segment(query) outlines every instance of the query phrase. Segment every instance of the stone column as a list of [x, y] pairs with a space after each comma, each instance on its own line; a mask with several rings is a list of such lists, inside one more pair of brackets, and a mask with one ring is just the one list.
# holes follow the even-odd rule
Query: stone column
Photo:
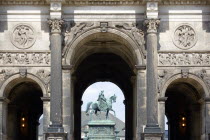
[[137, 71], [136, 74], [136, 91], [137, 97], [136, 95], [137, 105], [136, 103], [137, 108], [136, 119], [137, 117], [136, 134], [136, 138], [137, 140], [141, 140], [141, 133], [143, 133], [143, 129], [146, 124], [146, 67], [144, 66], [136, 66]]
[[7, 105], [9, 102], [10, 101], [6, 98], [2, 97], [0, 99], [0, 113], [1, 111], [0, 116], [0, 140], [7, 140], [7, 123], [6, 125], [7, 119], [6, 119], [7, 117]]
[[67, 132], [68, 133], [67, 138], [69, 140], [73, 140], [73, 130], [74, 126], [73, 119], [73, 99], [72, 82], [73, 84], [72, 79], [71, 71], [72, 67], [70, 66], [63, 66], [63, 70], [62, 74], [63, 78], [63, 124], [65, 132]]
[[[48, 133], [46, 134], [46, 138], [54, 140], [57, 140], [59, 137], [59, 140], [63, 140], [65, 139], [65, 135], [64, 130], [62, 124], [62, 75], [62, 48], [61, 31], [61, 27], [64, 21], [61, 18], [61, 16], [56, 17], [56, 13], [51, 11], [51, 17], [48, 21], [51, 30], [50, 37], [51, 60], [51, 84], [50, 88], [51, 94], [50, 100], [51, 98], [50, 111], [50, 118], [51, 124], [48, 129]], [[52, 2], [51, 5], [52, 10], [54, 10], [56, 6], [57, 8], [57, 9], [61, 7], [61, 3]], [[58, 16], [62, 13], [58, 12]], [[55, 16], [52, 15], [54, 14]]]
[[160, 22], [160, 20], [158, 19], [146, 19], [145, 22], [145, 24], [147, 28], [147, 34], [146, 38], [147, 42], [146, 41], [147, 49], [147, 91], [146, 89], [147, 97], [147, 124], [144, 131], [144, 139], [152, 138], [156, 140], [162, 139], [162, 135], [161, 130], [158, 124], [158, 117], [157, 108], [158, 104], [157, 97], [157, 76], [156, 72], [157, 68], [157, 64], [155, 63], [157, 58], [156, 53], [158, 44], [157, 31], [158, 26]]

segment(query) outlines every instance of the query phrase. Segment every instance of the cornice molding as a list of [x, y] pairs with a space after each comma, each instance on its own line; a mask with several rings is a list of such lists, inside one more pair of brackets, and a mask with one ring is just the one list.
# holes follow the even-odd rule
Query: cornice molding
[[210, 0], [178, 0], [180, 1], [174, 0], [131, 0], [110, 0], [96, 0], [98, 1], [92, 0], [0, 0], [0, 5], [48, 5], [50, 1], [57, 2], [61, 2], [66, 5], [143, 5], [147, 2], [156, 1], [154, 2], [159, 2], [159, 5], [205, 5], [210, 4]]

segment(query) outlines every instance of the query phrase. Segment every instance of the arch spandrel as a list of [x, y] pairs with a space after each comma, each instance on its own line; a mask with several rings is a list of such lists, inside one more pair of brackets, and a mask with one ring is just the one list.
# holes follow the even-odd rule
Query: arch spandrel
[[4, 81], [0, 89], [0, 97], [7, 97], [10, 92], [12, 89], [13, 88], [18, 84], [22, 82], [31, 82], [37, 84], [40, 88], [42, 92], [43, 96], [43, 97], [47, 97], [49, 96], [47, 90], [46, 86], [44, 84], [39, 78], [32, 74], [28, 73], [27, 74], [25, 78], [21, 78], [19, 73], [15, 73], [17, 74], [14, 74]]
[[[190, 84], [195, 87], [196, 87], [197, 90], [199, 90], [199, 93], [204, 95], [201, 95], [203, 98], [208, 97], [209, 97], [209, 90], [204, 81], [198, 77], [196, 75], [192, 74], [189, 73], [188, 77], [187, 78], [183, 78], [181, 73], [177, 73], [179, 74], [176, 74], [170, 77], [164, 84], [162, 89], [160, 93], [160, 97], [165, 97], [166, 91], [170, 85], [174, 83], [175, 82], [177, 82], [178, 83], [180, 79], [180, 82], [185, 82]], [[201, 88], [198, 88], [199, 87]]]
[[104, 37], [112, 39], [117, 42], [127, 47], [132, 54], [134, 59], [130, 60], [131, 61], [135, 61], [135, 65], [144, 65], [144, 61], [145, 53], [144, 46], [140, 46], [134, 39], [130, 37], [130, 35], [123, 31], [113, 27], [108, 27], [107, 31], [105, 32], [101, 32], [101, 28], [99, 27], [95, 27], [85, 31], [85, 32], [80, 35], [75, 37], [71, 42], [71, 43], [64, 48], [63, 53], [63, 64], [66, 65], [73, 65], [77, 62], [75, 62], [75, 58], [77, 57], [76, 52], [78, 48], [79, 48], [86, 43], [99, 37]]

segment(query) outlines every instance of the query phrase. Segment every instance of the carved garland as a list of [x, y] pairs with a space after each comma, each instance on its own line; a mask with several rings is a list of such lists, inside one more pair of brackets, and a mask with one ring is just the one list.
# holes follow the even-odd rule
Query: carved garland
[[200, 52], [202, 53], [159, 53], [158, 58], [158, 65], [161, 66], [209, 66], [210, 64], [210, 53], [204, 53]]

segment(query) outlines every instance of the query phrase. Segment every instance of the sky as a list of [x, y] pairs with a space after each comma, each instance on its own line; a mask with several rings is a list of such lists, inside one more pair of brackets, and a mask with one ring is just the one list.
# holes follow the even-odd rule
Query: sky
[[[104, 90], [104, 94], [106, 98], [111, 96], [115, 94], [117, 97], [116, 103], [113, 103], [113, 108], [116, 112], [116, 117], [125, 122], [125, 105], [123, 104], [124, 98], [123, 92], [122, 91], [118, 86], [113, 83], [109, 82], [96, 82], [88, 87], [85, 91], [82, 98], [83, 102], [82, 109], [82, 111], [85, 111], [88, 102], [93, 102], [97, 101], [99, 93], [103, 90]], [[168, 125], [166, 124], [167, 120], [166, 116], [165, 119], [165, 130], [168, 130]]]
[[[108, 98], [115, 94], [117, 96], [116, 101], [117, 102], [112, 104], [112, 108], [114, 109], [116, 113], [116, 117], [125, 122], [125, 105], [123, 104], [124, 98], [123, 92], [121, 90], [118, 86], [110, 82], [96, 82], [88, 87], [85, 91], [82, 98], [83, 103], [82, 107], [82, 111], [85, 111], [88, 102], [93, 102], [97, 101], [99, 93], [103, 90], [104, 90], [104, 94], [106, 98]], [[113, 114], [112, 111], [111, 113]]]

